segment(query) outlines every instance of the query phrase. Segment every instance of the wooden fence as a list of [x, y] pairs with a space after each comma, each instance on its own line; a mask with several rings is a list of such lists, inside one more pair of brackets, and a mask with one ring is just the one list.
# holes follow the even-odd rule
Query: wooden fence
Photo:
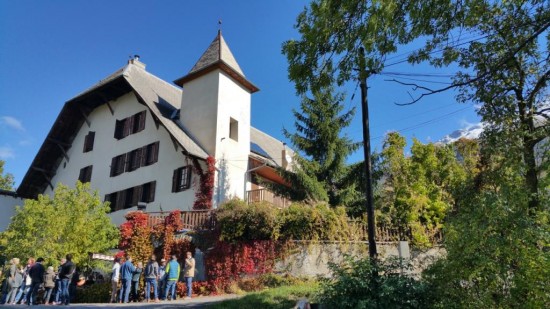
[[[190, 211], [181, 211], [181, 217], [184, 229], [196, 230], [205, 229], [211, 229], [216, 225], [214, 211], [210, 210], [194, 210]], [[376, 229], [376, 242], [412, 241], [412, 234], [410, 229], [405, 229], [405, 230], [393, 227], [377, 226]], [[349, 224], [353, 226], [353, 229], [357, 235], [356, 239], [362, 241], [368, 241], [368, 231], [366, 222], [359, 220], [350, 220]], [[169, 212], [149, 212], [148, 226], [152, 227], [160, 223], [164, 222], [165, 218], [169, 215]], [[430, 236], [430, 241], [433, 243], [437, 243], [441, 242], [442, 236], [440, 232], [437, 232]]]
[[[193, 230], [200, 229], [208, 229], [212, 228], [215, 224], [213, 213], [209, 210], [193, 210], [191, 211], [181, 211], [181, 218], [183, 225], [183, 229], [189, 229]], [[168, 212], [148, 212], [149, 217], [148, 224], [151, 227], [163, 222], [170, 213]]]

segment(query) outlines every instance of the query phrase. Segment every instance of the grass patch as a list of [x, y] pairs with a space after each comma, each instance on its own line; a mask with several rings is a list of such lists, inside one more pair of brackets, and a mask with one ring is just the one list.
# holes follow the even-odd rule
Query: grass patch
[[313, 296], [319, 287], [319, 285], [315, 282], [308, 282], [268, 289], [263, 291], [249, 293], [238, 299], [227, 300], [213, 305], [207, 308], [216, 309], [234, 309], [248, 308], [285, 309], [292, 308], [296, 303], [298, 299], [305, 297], [309, 299]]

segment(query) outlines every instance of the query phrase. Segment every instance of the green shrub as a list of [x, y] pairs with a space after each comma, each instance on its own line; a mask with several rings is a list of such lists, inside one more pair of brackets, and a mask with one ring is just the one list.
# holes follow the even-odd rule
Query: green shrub
[[217, 213], [217, 218], [220, 230], [220, 240], [231, 242], [242, 240], [276, 240], [279, 235], [279, 221], [277, 217], [277, 209], [267, 202], [254, 203], [248, 204], [245, 201], [234, 199], [221, 206]]
[[321, 290], [318, 295], [319, 302], [330, 308], [348, 308], [352, 309], [371, 308], [427, 308], [425, 284], [406, 274], [409, 266], [403, 265], [399, 259], [390, 259], [374, 263], [369, 259], [355, 260], [346, 255], [343, 263], [339, 265], [334, 264], [329, 265], [334, 277], [321, 279]]
[[349, 219], [343, 207], [332, 208], [325, 204], [318, 204], [314, 206], [299, 204], [292, 204], [291, 206], [283, 210], [280, 217], [281, 225], [280, 238], [286, 240], [352, 240], [356, 235], [348, 222]]
[[76, 296], [74, 303], [105, 303], [109, 302], [111, 294], [111, 285], [110, 281], [105, 283], [99, 283], [88, 285], [81, 287], [77, 288]]

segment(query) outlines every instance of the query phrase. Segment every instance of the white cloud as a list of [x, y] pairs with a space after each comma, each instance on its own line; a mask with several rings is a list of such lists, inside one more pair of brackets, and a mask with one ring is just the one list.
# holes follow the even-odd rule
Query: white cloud
[[15, 158], [15, 154], [14, 150], [10, 147], [0, 147], [0, 159], [6, 159]]
[[22, 124], [19, 120], [13, 117], [9, 116], [1, 116], [0, 119], [0, 124], [2, 124], [3, 125], [21, 132], [23, 132], [26, 130], [25, 129]]

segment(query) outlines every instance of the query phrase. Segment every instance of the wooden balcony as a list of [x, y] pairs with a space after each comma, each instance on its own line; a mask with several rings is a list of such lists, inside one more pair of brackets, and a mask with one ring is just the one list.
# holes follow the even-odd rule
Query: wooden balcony
[[249, 203], [265, 201], [272, 204], [276, 207], [280, 208], [284, 208], [288, 207], [291, 203], [291, 201], [285, 198], [276, 195], [272, 192], [266, 189], [258, 189], [254, 190], [247, 191], [246, 201]]
[[[193, 230], [202, 229], [209, 229], [213, 227], [215, 223], [212, 214], [210, 210], [193, 210], [191, 211], [181, 211], [181, 218], [183, 225], [183, 229], [189, 229]], [[149, 217], [148, 224], [151, 227], [163, 222], [170, 213], [168, 212], [148, 212]]]

